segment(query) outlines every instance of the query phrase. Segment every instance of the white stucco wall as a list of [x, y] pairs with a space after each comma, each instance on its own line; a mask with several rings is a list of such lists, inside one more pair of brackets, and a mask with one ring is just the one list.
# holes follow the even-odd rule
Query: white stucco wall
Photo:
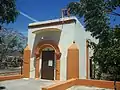
[[[97, 44], [98, 43], [98, 39], [96, 39], [91, 36], [91, 32], [86, 32], [86, 39], [92, 40], [91, 41], [96, 43]], [[93, 56], [93, 52], [92, 48], [88, 48], [89, 50], [89, 54], [88, 57], [90, 61], [91, 56]], [[88, 72], [89, 76], [87, 77], [90, 78], [90, 69]], [[90, 64], [88, 67], [90, 68]], [[90, 63], [91, 62], [89, 62], [89, 63]]]
[[[30, 73], [30, 77], [32, 78], [36, 77], [35, 76], [34, 59], [33, 50], [34, 48], [38, 43], [39, 42], [41, 41], [40, 38], [46, 36], [51, 38], [47, 38], [51, 40], [59, 41], [59, 44], [58, 45], [60, 49], [60, 53], [61, 51], [62, 53], [60, 60], [61, 60], [60, 63], [60, 80], [66, 80], [66, 65], [67, 51], [68, 47], [72, 44], [74, 37], [74, 23], [70, 23], [72, 24], [67, 24], [52, 26], [41, 28], [29, 29], [28, 32], [28, 44], [32, 52], [31, 53], [32, 58], [31, 56], [31, 58], [30, 71], [33, 71], [31, 72]], [[31, 33], [34, 31], [41, 30], [39, 29], [43, 29], [46, 28], [57, 28], [61, 30], [60, 38], [57, 37], [59, 36], [55, 34], [57, 33], [51, 32], [47, 32], [39, 33], [38, 35]], [[52, 22], [51, 20], [50, 22]]]
[[[60, 51], [62, 54], [60, 60], [60, 80], [66, 80], [66, 72], [67, 62], [66, 64], [67, 58], [67, 50], [73, 42], [75, 39], [76, 44], [77, 44], [80, 51], [79, 54], [79, 78], [86, 78], [86, 40], [89, 39], [93, 39], [90, 35], [90, 33], [89, 32], [85, 32], [85, 30], [78, 20], [74, 17], [71, 17], [66, 19], [76, 19], [76, 23], [65, 24], [61, 25], [52, 26], [40, 28], [30, 29], [28, 31], [28, 45], [30, 48], [32, 52], [31, 53], [30, 72], [31, 70], [30, 75], [31, 79], [32, 78], [36, 77], [35, 76], [34, 59], [33, 50], [36, 45], [41, 41], [41, 37], [46, 37], [47, 35], [48, 39], [54, 40], [59, 43], [58, 44], [58, 45], [60, 49]], [[31, 33], [34, 31], [41, 30], [39, 29], [43, 29], [45, 28], [57, 28], [61, 30], [61, 33], [51, 32], [42, 32], [38, 34]], [[59, 19], [55, 20], [52, 20], [30, 24], [31, 25], [39, 24], [43, 23], [52, 22], [58, 21]], [[40, 64], [41, 66], [41, 63]]]
[[[98, 43], [98, 40], [92, 37], [90, 32], [86, 31], [85, 30], [85, 29], [81, 23], [80, 23], [78, 19], [76, 19], [75, 30], [74, 34], [75, 33], [74, 35], [75, 41], [78, 46], [79, 50], [79, 78], [85, 79], [86, 77], [86, 40], [90, 39], [92, 42]], [[89, 48], [89, 57], [88, 55], [89, 59], [90, 59], [90, 58], [93, 54], [93, 50]], [[89, 70], [88, 73], [90, 73]], [[88, 78], [90, 78], [89, 75]]]
[[[32, 30], [30, 28], [28, 31], [28, 45], [31, 51], [32, 51], [34, 41], [35, 39], [35, 34], [32, 34]], [[35, 77], [35, 73], [34, 62], [34, 57], [32, 57], [32, 52], [31, 53], [30, 66], [30, 77], [33, 78]]]
[[[50, 31], [46, 32], [42, 32], [38, 34], [33, 33], [31, 33], [37, 29], [34, 29], [29, 29], [28, 32], [28, 46], [30, 47], [31, 51], [31, 55], [30, 68], [30, 77], [33, 78], [35, 77], [35, 66], [34, 65], [35, 63], [34, 50], [36, 46], [40, 41], [45, 40], [49, 40], [47, 39], [53, 40], [57, 42], [59, 42], [61, 32], [48, 32]], [[41, 68], [41, 61], [40, 63], [40, 70]], [[41, 28], [38, 29], [39, 31]], [[43, 36], [43, 40], [42, 38]]]
[[75, 41], [78, 46], [79, 50], [79, 78], [86, 78], [86, 41], [85, 34], [85, 30], [78, 20], [76, 21], [75, 30], [75, 36], [74, 34]]
[[60, 39], [59, 44], [60, 50], [62, 53], [60, 61], [60, 80], [66, 80], [66, 70], [67, 64], [66, 66], [67, 62], [66, 64], [67, 58], [67, 50], [68, 48], [72, 43], [74, 39], [74, 23], [70, 23], [72, 24], [64, 24], [62, 30]]

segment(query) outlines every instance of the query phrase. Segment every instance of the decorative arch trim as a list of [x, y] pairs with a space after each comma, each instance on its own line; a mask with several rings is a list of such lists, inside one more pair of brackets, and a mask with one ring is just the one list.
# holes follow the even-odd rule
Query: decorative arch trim
[[55, 41], [51, 40], [43, 40], [45, 41], [41, 41], [40, 44], [39, 42], [35, 49], [34, 53], [35, 53], [36, 60], [35, 69], [35, 78], [39, 78], [40, 72], [39, 73], [39, 68], [40, 64], [39, 66], [40, 59], [40, 55], [43, 49], [47, 47], [53, 48], [55, 50], [56, 64], [56, 71], [55, 69], [56, 73], [55, 71], [56, 74], [55, 79], [58, 80], [60, 79], [60, 59], [61, 55], [60, 50], [57, 43]]
[[44, 48], [49, 47], [54, 49], [56, 54], [56, 59], [60, 59], [61, 54], [60, 51], [60, 50], [57, 43], [55, 41], [51, 40], [43, 40], [45, 41], [41, 41], [40, 44], [39, 42], [35, 49], [35, 56], [39, 57], [39, 56]]

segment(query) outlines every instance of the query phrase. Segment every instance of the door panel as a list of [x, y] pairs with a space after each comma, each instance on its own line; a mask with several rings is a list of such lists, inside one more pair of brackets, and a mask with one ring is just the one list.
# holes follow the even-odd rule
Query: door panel
[[42, 51], [42, 62], [41, 75], [42, 80], [43, 79], [54, 80], [54, 61], [55, 57], [54, 53], [56, 52], [53, 51]]

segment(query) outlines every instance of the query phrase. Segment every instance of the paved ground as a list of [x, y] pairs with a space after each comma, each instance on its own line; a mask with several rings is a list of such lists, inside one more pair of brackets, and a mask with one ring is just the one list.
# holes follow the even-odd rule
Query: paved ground
[[[57, 83], [61, 82], [60, 81], [56, 81], [46, 80], [38, 79], [40, 80], [30, 79], [27, 80], [23, 79], [17, 79], [19, 80], [15, 80], [1, 81], [0, 83], [0, 87], [5, 87], [5, 89], [0, 89], [1, 90], [41, 90], [42, 87], [44, 87]], [[106, 89], [94, 87], [79, 86], [74, 86], [66, 90], [112, 90], [110, 89]]]
[[81, 86], [74, 86], [66, 90], [111, 90], [113, 89], [109, 89], [101, 88], [93, 87]]
[[42, 90], [40, 88], [51, 85], [55, 83], [55, 81], [45, 80], [40, 79], [40, 80], [31, 79], [27, 80], [23, 79], [20, 79], [16, 80], [4, 81], [0, 82], [0, 86], [4, 86], [6, 88], [4, 89], [0, 89], [1, 90]]

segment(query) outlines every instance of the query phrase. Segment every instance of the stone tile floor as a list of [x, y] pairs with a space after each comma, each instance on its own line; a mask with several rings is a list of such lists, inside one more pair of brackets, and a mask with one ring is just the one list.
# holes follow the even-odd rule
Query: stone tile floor
[[48, 86], [57, 83], [54, 81], [49, 80], [45, 80], [39, 79], [40, 80], [30, 79], [27, 80], [23, 79], [17, 79], [19, 80], [15, 80], [1, 81], [0, 83], [0, 87], [4, 86], [6, 88], [4, 89], [0, 89], [1, 90], [41, 90], [42, 87]]
[[111, 90], [113, 89], [109, 89], [101, 88], [93, 87], [81, 86], [74, 86], [66, 90]]
[[[42, 87], [44, 87], [55, 84], [55, 83], [59, 83], [60, 81], [45, 80], [41, 79], [36, 80], [34, 79], [18, 79], [16, 80], [1, 81], [0, 83], [0, 87], [6, 87], [4, 89], [0, 89], [1, 90], [41, 90]], [[74, 86], [68, 89], [65, 90], [113, 90], [111, 89], [106, 89], [94, 87], [79, 86]]]

